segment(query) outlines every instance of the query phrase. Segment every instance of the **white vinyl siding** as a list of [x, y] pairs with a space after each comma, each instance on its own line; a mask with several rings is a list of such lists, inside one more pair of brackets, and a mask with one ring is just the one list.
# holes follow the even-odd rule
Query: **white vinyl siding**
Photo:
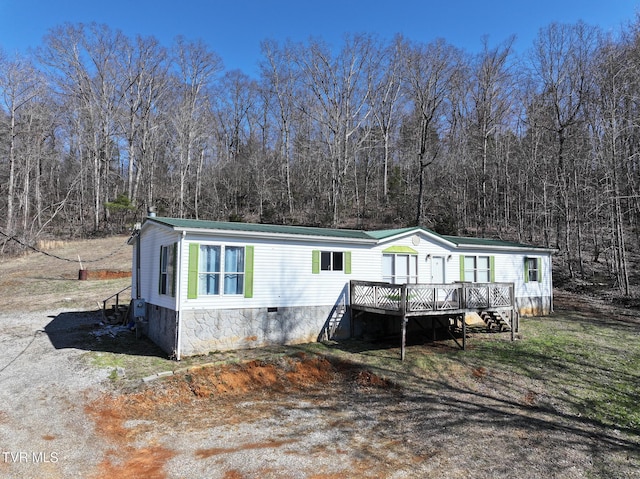
[[[515, 283], [517, 297], [530, 297], [551, 296], [550, 254], [536, 251], [518, 253], [460, 250], [442, 246], [437, 239], [422, 236], [417, 245], [410, 236], [374, 245], [318, 240], [273, 239], [226, 235], [220, 237], [192, 232], [183, 234], [150, 224], [142, 230], [140, 286], [139, 296], [149, 303], [169, 308], [200, 309], [291, 307], [310, 305], [336, 305], [348, 297], [349, 280], [374, 281], [388, 281], [388, 277], [409, 277], [411, 282], [431, 283], [433, 255], [444, 257], [445, 281], [469, 280], [464, 274], [464, 256], [494, 257], [495, 263], [489, 274], [490, 281]], [[197, 279], [195, 297], [188, 297], [189, 259], [190, 246], [204, 245], [244, 247], [246, 259], [251, 248], [252, 264], [245, 263], [244, 294], [224, 294], [224, 268], [220, 267], [220, 295], [197, 295]], [[176, 298], [159, 293], [160, 248], [177, 242], [178, 268], [176, 291], [179, 295], [180, 307], [176, 303]], [[400, 266], [390, 273], [390, 266], [384, 266], [384, 250], [398, 246], [414, 249], [418, 254], [395, 253], [415, 257], [415, 269], [410, 263], [404, 269]], [[321, 251], [343, 252], [343, 271], [320, 271]], [[525, 282], [524, 266], [526, 256], [539, 258], [539, 282]], [[228, 271], [228, 289], [235, 280], [238, 285], [237, 272]], [[249, 274], [251, 278], [251, 295], [247, 291]], [[315, 272], [313, 259], [317, 254], [317, 272]], [[485, 258], [484, 274], [485, 280], [487, 275]], [[132, 282], [135, 286], [135, 275]]]

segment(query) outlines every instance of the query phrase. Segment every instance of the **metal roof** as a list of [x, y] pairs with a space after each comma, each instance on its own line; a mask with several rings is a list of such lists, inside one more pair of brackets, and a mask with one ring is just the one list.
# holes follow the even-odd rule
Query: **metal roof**
[[149, 217], [146, 221], [151, 221], [169, 226], [180, 230], [185, 229], [190, 230], [201, 229], [205, 230], [232, 231], [251, 233], [261, 233], [287, 235], [312, 236], [364, 240], [371, 240], [375, 239], [366, 232], [361, 230], [335, 229], [314, 227], [252, 223], [232, 222], [224, 222], [203, 220], [183, 219], [163, 217]]
[[467, 246], [484, 246], [491, 247], [514, 248], [541, 249], [549, 249], [543, 247], [526, 244], [515, 242], [496, 239], [479, 238], [471, 237], [461, 237], [457, 236], [443, 235], [442, 237], [448, 241], [462, 247]]
[[395, 229], [375, 230], [370, 231], [360, 230], [298, 226], [235, 222], [228, 222], [160, 217], [149, 217], [144, 221], [150, 221], [180, 230], [200, 230], [238, 232], [254, 234], [285, 235], [326, 238], [373, 242], [412, 233], [422, 232], [462, 248], [466, 247], [477, 248], [484, 247], [492, 249], [532, 249], [548, 251], [553, 251], [552, 249], [508, 241], [493, 239], [440, 235], [431, 230], [421, 227], [408, 227]]

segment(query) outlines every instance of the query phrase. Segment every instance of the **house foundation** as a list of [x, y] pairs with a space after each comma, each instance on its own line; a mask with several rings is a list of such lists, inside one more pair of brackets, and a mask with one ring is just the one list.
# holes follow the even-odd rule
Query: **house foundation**
[[246, 349], [277, 344], [295, 344], [313, 342], [326, 339], [347, 339], [350, 335], [350, 319], [347, 311], [330, 306], [311, 306], [305, 307], [252, 308], [242, 309], [200, 310], [186, 310], [181, 313], [180, 348], [181, 357], [207, 353], [213, 351], [222, 351], [238, 349]]

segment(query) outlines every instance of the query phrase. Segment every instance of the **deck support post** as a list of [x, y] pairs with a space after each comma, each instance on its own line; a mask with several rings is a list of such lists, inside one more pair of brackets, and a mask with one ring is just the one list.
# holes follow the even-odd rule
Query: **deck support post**
[[461, 313], [462, 329], [462, 336], [463, 334], [462, 343], [462, 349], [465, 350], [466, 348], [466, 322], [465, 313]]
[[515, 319], [516, 315], [514, 310], [512, 309], [510, 313], [511, 322], [510, 327], [511, 325], [511, 341], [514, 341], [515, 339]]
[[406, 350], [406, 326], [407, 320], [405, 316], [403, 315], [401, 319], [402, 323], [402, 329], [401, 350], [401, 361], [404, 361], [406, 353], [405, 348]]

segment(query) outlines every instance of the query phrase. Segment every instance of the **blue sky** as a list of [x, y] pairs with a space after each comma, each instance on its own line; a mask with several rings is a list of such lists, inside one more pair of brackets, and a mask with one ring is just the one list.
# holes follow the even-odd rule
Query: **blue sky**
[[226, 70], [239, 69], [253, 76], [257, 72], [256, 64], [260, 57], [260, 41], [266, 39], [304, 41], [311, 37], [320, 37], [334, 46], [340, 46], [344, 33], [375, 33], [383, 39], [390, 39], [398, 32], [412, 40], [427, 42], [439, 37], [464, 50], [474, 52], [480, 50], [482, 37], [487, 35], [491, 46], [500, 43], [511, 35], [516, 35], [516, 50], [522, 52], [530, 47], [540, 28], [553, 22], [574, 23], [579, 20], [616, 33], [622, 25], [635, 20], [640, 0], [385, 0], [133, 0], [0, 0], [0, 47], [7, 53], [26, 52], [29, 47], [39, 46], [45, 33], [52, 27], [65, 23], [103, 23], [132, 37], [136, 35], [155, 36], [168, 48], [177, 34], [190, 39], [202, 39], [208, 46], [222, 57]]

